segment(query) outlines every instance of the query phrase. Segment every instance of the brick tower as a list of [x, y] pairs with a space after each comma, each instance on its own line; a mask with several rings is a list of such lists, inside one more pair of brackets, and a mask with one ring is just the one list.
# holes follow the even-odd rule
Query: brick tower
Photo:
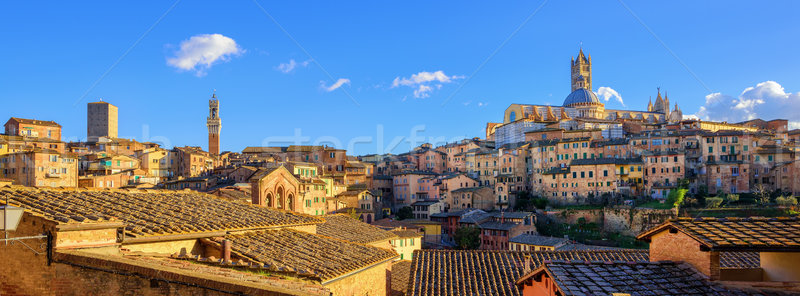
[[219, 100], [216, 98], [215, 91], [209, 101], [209, 116], [207, 117], [208, 137], [209, 142], [208, 147], [209, 152], [213, 155], [218, 155], [220, 152], [220, 140], [221, 120], [219, 116]]

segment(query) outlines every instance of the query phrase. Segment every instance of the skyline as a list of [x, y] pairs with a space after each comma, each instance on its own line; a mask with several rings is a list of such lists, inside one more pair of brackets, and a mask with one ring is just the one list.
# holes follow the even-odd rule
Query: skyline
[[[86, 140], [86, 103], [102, 99], [119, 107], [120, 137], [163, 142], [167, 146], [206, 146], [207, 102], [215, 88], [220, 102], [222, 151], [240, 151], [247, 146], [261, 146], [265, 140], [293, 136], [298, 129], [313, 144], [315, 140], [338, 139], [342, 146], [371, 137], [373, 142], [357, 144], [349, 153], [358, 155], [379, 152], [400, 153], [429, 140], [482, 137], [486, 122], [501, 122], [502, 112], [510, 103], [560, 104], [569, 92], [568, 58], [576, 56], [580, 47], [593, 56], [594, 90], [610, 108], [643, 110], [659, 86], [686, 113], [706, 119], [735, 121], [753, 117], [789, 119], [796, 129], [800, 116], [788, 113], [800, 104], [795, 69], [800, 62], [790, 58], [797, 41], [786, 38], [800, 33], [790, 13], [799, 5], [792, 2], [756, 8], [740, 3], [694, 3], [689, 7], [620, 2], [568, 4], [552, 2], [519, 3], [499, 8], [470, 3], [455, 7], [442, 3], [396, 7], [381, 7], [374, 3], [362, 3], [360, 11], [336, 4], [305, 5], [246, 2], [217, 6], [179, 2], [156, 2], [114, 7], [110, 4], [52, 4], [45, 8], [13, 3], [4, 3], [4, 11], [15, 11], [0, 22], [11, 30], [1, 32], [13, 45], [1, 48], [0, 68], [6, 116], [53, 120], [64, 126], [64, 140]], [[415, 129], [426, 139], [392, 146], [397, 137], [410, 139]], [[44, 28], [45, 18], [62, 26]], [[785, 39], [781, 46], [762, 43]], [[742, 35], [752, 37], [752, 42], [741, 42]]]

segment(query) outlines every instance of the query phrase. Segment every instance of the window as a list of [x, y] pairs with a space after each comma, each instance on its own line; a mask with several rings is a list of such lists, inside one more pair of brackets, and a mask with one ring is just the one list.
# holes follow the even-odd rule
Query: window
[[[608, 175], [608, 171], [606, 170], [605, 169], [603, 175], [604, 173], [604, 177], [607, 177]], [[623, 169], [622, 167], [621, 169]]]

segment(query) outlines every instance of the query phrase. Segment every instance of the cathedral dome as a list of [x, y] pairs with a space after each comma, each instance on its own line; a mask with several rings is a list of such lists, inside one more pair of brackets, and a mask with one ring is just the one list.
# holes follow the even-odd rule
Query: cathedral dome
[[584, 88], [579, 88], [568, 95], [564, 101], [563, 106], [569, 106], [575, 104], [579, 104], [592, 103], [601, 104], [600, 100], [597, 97], [593, 92]]

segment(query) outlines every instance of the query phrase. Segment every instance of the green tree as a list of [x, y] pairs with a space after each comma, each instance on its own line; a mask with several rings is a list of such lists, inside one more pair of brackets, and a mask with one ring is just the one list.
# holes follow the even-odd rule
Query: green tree
[[480, 248], [480, 229], [471, 226], [469, 227], [462, 227], [456, 230], [454, 237], [458, 249], [467, 250], [472, 250]]
[[685, 196], [688, 191], [687, 189], [679, 188], [680, 189], [676, 189], [670, 190], [666, 200], [666, 203], [671, 205], [676, 208], [678, 208], [683, 204]]
[[401, 208], [396, 212], [396, 216], [397, 220], [413, 219], [413, 210], [410, 206], [406, 206]]
[[348, 216], [349, 216], [354, 219], [359, 220], [360, 220], [360, 215], [356, 210], [355, 208], [352, 208], [347, 211]]

